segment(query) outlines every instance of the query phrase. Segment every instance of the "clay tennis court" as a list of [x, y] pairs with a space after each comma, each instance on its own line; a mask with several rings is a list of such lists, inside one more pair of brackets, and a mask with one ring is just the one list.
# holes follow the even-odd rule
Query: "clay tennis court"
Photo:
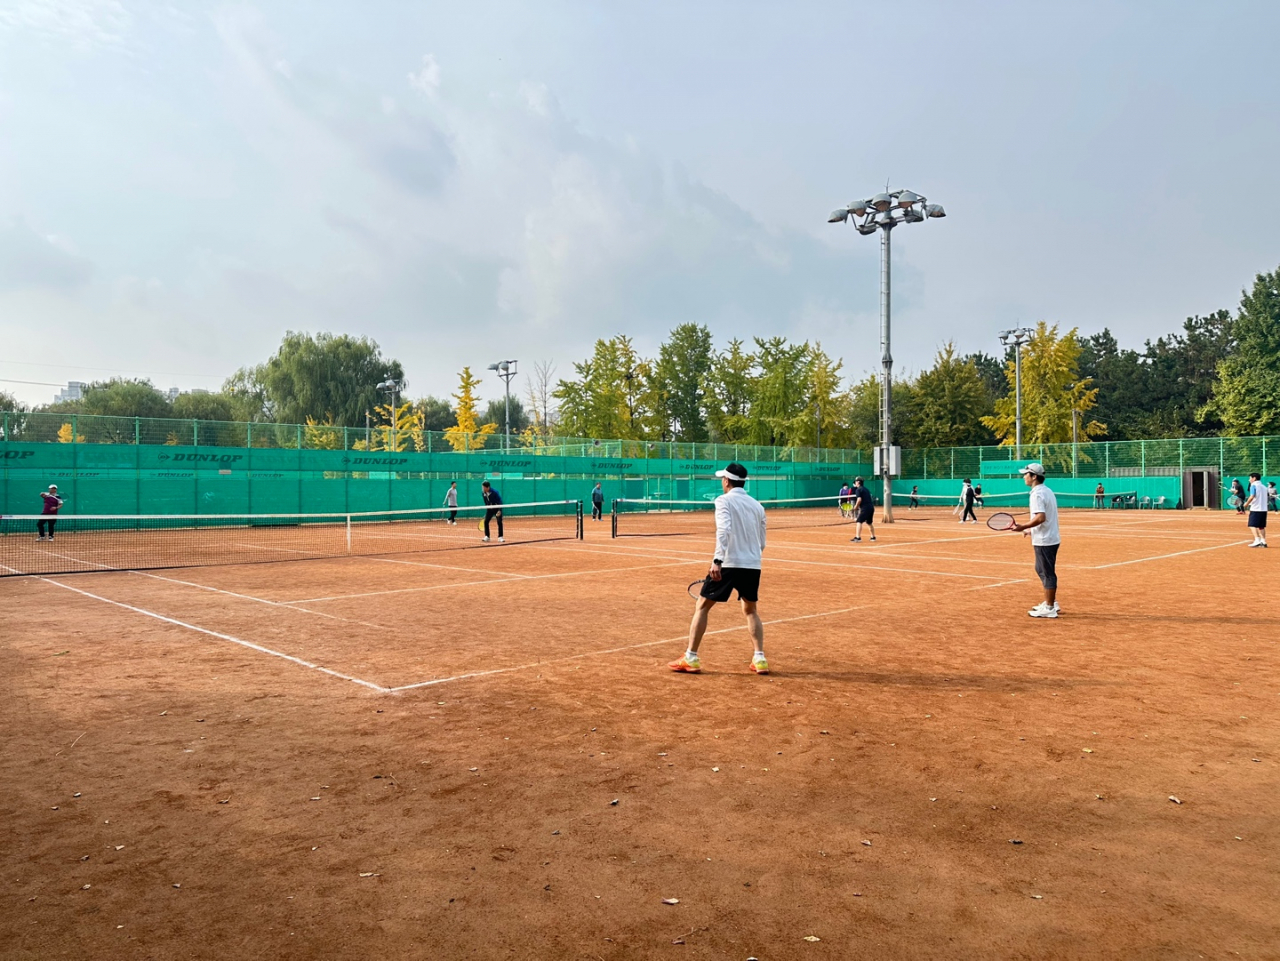
[[581, 958], [585, 959], [1266, 958], [1280, 957], [1280, 847], [1274, 817], [1279, 790], [1280, 621], [1274, 599], [1280, 553], [1247, 549], [1243, 522], [1230, 512], [1064, 511], [1059, 620], [1033, 621], [1025, 612], [1040, 597], [1026, 540], [956, 523], [949, 511], [902, 512], [875, 544], [850, 545], [848, 526], [780, 529], [771, 536], [760, 599], [773, 675], [748, 673], [750, 646], [736, 604], [713, 611], [702, 676], [673, 675], [663, 666], [682, 651], [691, 606], [685, 584], [705, 572], [709, 535], [609, 538], [609, 524], [587, 522], [585, 539], [285, 563], [3, 578], [0, 810], [4, 825], [0, 958]]

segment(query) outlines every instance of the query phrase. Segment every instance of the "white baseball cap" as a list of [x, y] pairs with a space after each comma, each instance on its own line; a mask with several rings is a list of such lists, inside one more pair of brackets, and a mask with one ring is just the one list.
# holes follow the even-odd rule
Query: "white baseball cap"
[[1024, 468], [1020, 469], [1019, 473], [1023, 475], [1028, 474], [1033, 474], [1042, 478], [1046, 476], [1046, 472], [1042, 463], [1038, 462], [1032, 462], [1027, 464]]

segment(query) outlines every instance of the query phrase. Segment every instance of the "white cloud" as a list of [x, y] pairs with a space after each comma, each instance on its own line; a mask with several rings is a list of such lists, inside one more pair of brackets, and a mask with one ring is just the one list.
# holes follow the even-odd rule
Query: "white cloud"
[[414, 88], [429, 96], [435, 96], [439, 90], [441, 78], [441, 69], [433, 54], [428, 53], [423, 56], [421, 68], [415, 73], [408, 73], [409, 84]]
[[8, 0], [0, 9], [0, 28], [24, 32], [46, 40], [69, 43], [84, 48], [95, 47], [117, 47], [124, 44], [133, 22], [129, 12], [119, 0]]

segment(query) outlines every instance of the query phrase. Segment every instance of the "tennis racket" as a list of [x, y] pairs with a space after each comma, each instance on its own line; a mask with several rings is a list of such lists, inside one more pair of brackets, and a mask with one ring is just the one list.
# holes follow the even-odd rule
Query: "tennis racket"
[[1228, 499], [1228, 505], [1233, 508], [1238, 508], [1243, 504], [1243, 500], [1238, 496], [1233, 494]]
[[693, 599], [697, 600], [701, 598], [701, 592], [707, 580], [705, 577], [692, 582], [688, 585], [687, 592]]
[[1017, 522], [1015, 515], [1005, 512], [998, 512], [989, 516], [986, 521], [987, 526], [991, 529], [997, 531], [1005, 531], [1012, 530]]
[[[477, 518], [477, 529], [483, 533], [485, 526], [485, 519], [483, 515]], [[494, 512], [492, 520], [496, 520], [502, 516], [502, 511], [499, 509]]]
[[842, 516], [846, 519], [852, 519], [855, 514], [855, 505], [851, 502], [847, 502], [839, 504], [839, 509]]

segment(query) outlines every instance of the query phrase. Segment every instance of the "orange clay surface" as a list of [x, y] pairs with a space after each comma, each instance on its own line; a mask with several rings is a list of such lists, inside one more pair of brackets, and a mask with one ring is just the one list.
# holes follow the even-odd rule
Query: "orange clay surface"
[[383, 557], [0, 579], [0, 959], [572, 958], [577, 959], [1168, 959], [1280, 957], [1280, 613], [1280, 547], [1253, 551], [1235, 513], [1064, 512], [1059, 620], [1031, 620], [1025, 611], [1040, 599], [1029, 541], [931, 511], [901, 511], [874, 543], [850, 544], [847, 526], [776, 530], [767, 549], [760, 604], [773, 675], [749, 674], [750, 644], [736, 603], [713, 611], [700, 676], [671, 674], [664, 665], [682, 652], [692, 604], [684, 588], [704, 573], [711, 546], [707, 535], [608, 539], [608, 523], [586, 523], [586, 539]]

